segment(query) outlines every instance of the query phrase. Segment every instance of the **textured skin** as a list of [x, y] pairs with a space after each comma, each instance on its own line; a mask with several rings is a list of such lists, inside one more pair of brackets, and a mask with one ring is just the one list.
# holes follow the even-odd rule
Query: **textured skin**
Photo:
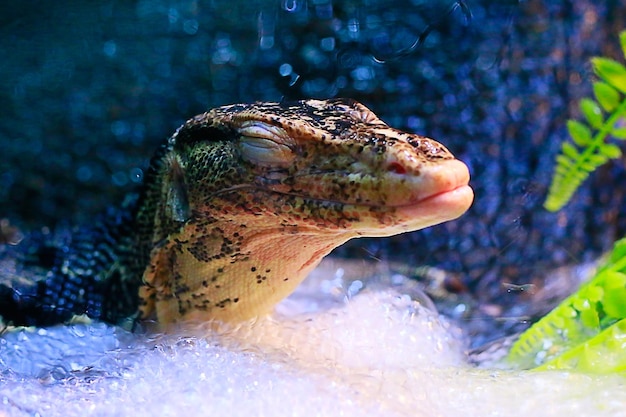
[[163, 324], [192, 319], [203, 320], [240, 321], [265, 313], [295, 288], [328, 252], [351, 238], [363, 236], [386, 236], [416, 230], [458, 217], [467, 210], [473, 199], [467, 167], [440, 144], [430, 139], [390, 128], [360, 103], [339, 99], [324, 101], [312, 100], [289, 103], [261, 103], [220, 107], [187, 121], [159, 150], [151, 162], [140, 196], [130, 197], [121, 211], [113, 211], [95, 226], [73, 236], [51, 263], [52, 270], [34, 286], [6, 285], [0, 290], [0, 296], [10, 301], [0, 303], [0, 315], [16, 324], [48, 324], [81, 314], [117, 323], [131, 317], [155, 318]]

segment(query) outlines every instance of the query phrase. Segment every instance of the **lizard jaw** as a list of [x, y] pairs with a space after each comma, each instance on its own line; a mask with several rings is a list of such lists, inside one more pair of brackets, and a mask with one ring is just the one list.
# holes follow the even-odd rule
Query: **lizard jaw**
[[429, 174], [426, 185], [423, 181], [420, 191], [406, 201], [393, 204], [388, 208], [390, 220], [387, 225], [375, 224], [370, 227], [358, 227], [358, 236], [383, 237], [418, 230], [458, 218], [467, 211], [473, 202], [474, 196], [473, 190], [469, 185], [469, 170], [463, 162], [455, 159], [441, 161], [439, 166]]

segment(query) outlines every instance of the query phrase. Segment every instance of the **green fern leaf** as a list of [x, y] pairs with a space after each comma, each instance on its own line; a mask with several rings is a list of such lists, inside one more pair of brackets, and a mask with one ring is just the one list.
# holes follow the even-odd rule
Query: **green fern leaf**
[[614, 373], [624, 373], [626, 370], [626, 349], [623, 348], [623, 342], [626, 337], [626, 319], [622, 319], [597, 335], [567, 351], [553, 359], [534, 369], [539, 371], [548, 370], [573, 370], [591, 373], [601, 374]]
[[[612, 327], [615, 323], [623, 323], [617, 330], [622, 339], [626, 336], [626, 302], [626, 238], [616, 242], [609, 258], [592, 279], [585, 284], [574, 294], [565, 300], [556, 308], [522, 334], [512, 347], [507, 357], [509, 364], [529, 368], [542, 365], [540, 369], [568, 369], [575, 368], [586, 371], [598, 371], [584, 366], [585, 358], [589, 351], [580, 347], [606, 340], [605, 330]], [[626, 368], [626, 356], [621, 342], [611, 347], [614, 355], [620, 355], [619, 362], [606, 369], [613, 370]]]
[[603, 145], [599, 147], [599, 152], [603, 155], [610, 159], [614, 159], [619, 158], [622, 154], [621, 149], [617, 146], [613, 144], [603, 144]]
[[[621, 157], [622, 153], [619, 147], [613, 144], [607, 144], [606, 139], [611, 136], [621, 140], [626, 140], [626, 128], [623, 124], [623, 119], [626, 114], [626, 97], [621, 93], [626, 93], [626, 67], [613, 59], [601, 57], [594, 57], [591, 61], [594, 71], [602, 81], [593, 82], [593, 91], [597, 101], [587, 98], [582, 99], [579, 104], [586, 123], [574, 120], [568, 120], [567, 129], [574, 143], [562, 143], [562, 155], [557, 156], [555, 170], [544, 207], [548, 210], [555, 211], [567, 203], [575, 191], [590, 173], [609, 160]], [[626, 57], [626, 30], [620, 33], [620, 43]]]
[[593, 83], [593, 88], [594, 94], [596, 98], [602, 107], [606, 112], [611, 112], [620, 104], [620, 99], [619, 92], [609, 84], [599, 81]]
[[[615, 132], [618, 137], [626, 139], [626, 128], [616, 128], [617, 124], [626, 113], [626, 101], [620, 98], [620, 102], [599, 126], [592, 126], [595, 132], [588, 126], [578, 121], [572, 120], [567, 121], [567, 128], [574, 143], [564, 142], [562, 146], [562, 154], [556, 157], [556, 167], [544, 206], [547, 210], [556, 211], [566, 204], [583, 181], [587, 178], [589, 174], [610, 159], [619, 158], [622, 153], [618, 146], [605, 143], [606, 138]], [[591, 109], [592, 105], [586, 104], [587, 108]], [[587, 116], [588, 120], [595, 116]], [[594, 114], [597, 109], [593, 109]]]
[[621, 64], [613, 59], [602, 57], [597, 57], [590, 59], [595, 72], [598, 76], [621, 92], [626, 94], [626, 68]]
[[[600, 107], [597, 103], [592, 100], [587, 98], [583, 98], [580, 103], [580, 107], [583, 114], [591, 127], [598, 129], [601, 127], [604, 121], [602, 111]], [[582, 146], [586, 145], [588, 142], [586, 143], [577, 143], [577, 145]], [[591, 134], [589, 134], [589, 139], [591, 139]], [[573, 136], [571, 137], [575, 140]]]
[[592, 155], [589, 155], [589, 159], [592, 164], [595, 165], [594, 170], [608, 161], [608, 157], [606, 155], [602, 154], [596, 154]]
[[[585, 146], [591, 143], [592, 137], [591, 130], [586, 126], [580, 122], [573, 120], [568, 120], [567, 124], [567, 128], [570, 135], [575, 143], [579, 146]], [[578, 151], [570, 144], [566, 142], [562, 144], [564, 153], [574, 159], [578, 158]]]
[[573, 160], [575, 160], [579, 158], [579, 154], [575, 146], [568, 142], [564, 142], [562, 145], [562, 150], [564, 154]]
[[626, 128], [615, 128], [611, 131], [611, 135], [617, 139], [622, 140], [626, 139]]

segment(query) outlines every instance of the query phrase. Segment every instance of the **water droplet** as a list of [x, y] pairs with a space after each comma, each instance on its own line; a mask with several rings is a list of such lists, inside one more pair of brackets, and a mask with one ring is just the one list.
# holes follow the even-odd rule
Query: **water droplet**
[[359, 22], [357, 19], [353, 18], [354, 19], [350, 19], [347, 26], [348, 26], [348, 28], [349, 32], [353, 33], [357, 33], [358, 32], [360, 27]]
[[266, 36], [263, 36], [260, 38], [259, 45], [261, 49], [266, 49], [264, 50], [271, 49], [274, 45], [274, 36], [268, 36], [270, 35]]
[[199, 28], [199, 24], [197, 20], [193, 19], [189, 19], [184, 22], [183, 27], [184, 32], [190, 35], [192, 35], [196, 34]]
[[300, 75], [295, 73], [292, 73], [291, 75], [290, 84], [289, 82], [289, 87], [293, 87], [299, 80], [300, 79]]
[[119, 172], [114, 173], [111, 178], [114, 185], [121, 187], [121, 186], [125, 186], [128, 182], [128, 177], [125, 172], [121, 171], [117, 171]]
[[111, 125], [111, 131], [114, 135], [118, 137], [123, 136], [128, 134], [130, 130], [130, 127], [128, 123], [124, 121], [118, 120], [119, 121], [114, 121]]
[[288, 12], [294, 12], [297, 10], [298, 6], [297, 0], [283, 0], [282, 3], [282, 9]]
[[329, 37], [321, 39], [320, 44], [321, 49], [326, 51], [330, 51], [334, 50], [335, 46], [335, 38], [333, 37]]
[[111, 57], [112, 57], [116, 54], [117, 50], [117, 46], [115, 42], [113, 41], [108, 41], [104, 43], [103, 48], [103, 52], [106, 56]]
[[134, 183], [141, 183], [143, 179], [143, 170], [137, 167], [131, 169], [129, 174], [130, 180]]
[[282, 63], [279, 68], [279, 72], [281, 76], [287, 76], [291, 74], [292, 74], [293, 69], [291, 65], [287, 63]]
[[92, 169], [88, 166], [81, 166], [77, 169], [76, 173], [76, 177], [79, 182], [87, 182], [92, 178], [93, 174]]
[[178, 10], [175, 8], [170, 8], [168, 11], [168, 19], [170, 24], [173, 24], [177, 22], [180, 16]]

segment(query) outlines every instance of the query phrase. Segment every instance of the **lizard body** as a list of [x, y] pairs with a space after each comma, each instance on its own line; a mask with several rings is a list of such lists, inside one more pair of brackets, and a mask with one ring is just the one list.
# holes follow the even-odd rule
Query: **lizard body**
[[[467, 167], [436, 141], [390, 128], [363, 105], [350, 100], [338, 99], [222, 106], [189, 120], [159, 148], [146, 173], [141, 193], [128, 199], [121, 210], [113, 210], [89, 228], [80, 230], [60, 245], [51, 245], [48, 270], [25, 286], [23, 279], [24, 262], [4, 265], [12, 282], [0, 286], [0, 316], [16, 325], [44, 325], [63, 321], [80, 314], [115, 323], [139, 317], [154, 317], [163, 324], [192, 319], [238, 321], [264, 314], [294, 289], [326, 254], [349, 239], [364, 236], [386, 236], [416, 230], [456, 218], [467, 210], [473, 199]], [[42, 257], [41, 245], [33, 245], [25, 259]]]

